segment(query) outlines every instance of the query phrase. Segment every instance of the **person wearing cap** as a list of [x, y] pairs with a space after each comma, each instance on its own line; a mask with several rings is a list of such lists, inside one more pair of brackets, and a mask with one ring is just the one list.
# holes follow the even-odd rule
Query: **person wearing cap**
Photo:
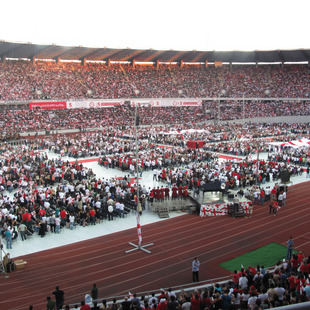
[[199, 263], [198, 257], [195, 257], [192, 263], [192, 276], [193, 282], [199, 282], [199, 273], [200, 261]]

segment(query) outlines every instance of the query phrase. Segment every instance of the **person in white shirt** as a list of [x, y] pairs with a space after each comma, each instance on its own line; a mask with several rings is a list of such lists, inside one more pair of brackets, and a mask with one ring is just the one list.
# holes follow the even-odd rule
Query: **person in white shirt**
[[74, 226], [74, 224], [75, 218], [73, 214], [70, 214], [69, 218], [70, 226], [70, 230], [73, 230]]
[[239, 285], [242, 290], [243, 290], [248, 287], [248, 280], [245, 276], [245, 274], [241, 274], [243, 275], [239, 278]]
[[285, 206], [286, 198], [286, 191], [284, 191], [282, 195], [283, 195], [282, 200], [282, 206]]
[[56, 217], [55, 220], [55, 233], [59, 234], [60, 232], [60, 225], [61, 221], [59, 217]]

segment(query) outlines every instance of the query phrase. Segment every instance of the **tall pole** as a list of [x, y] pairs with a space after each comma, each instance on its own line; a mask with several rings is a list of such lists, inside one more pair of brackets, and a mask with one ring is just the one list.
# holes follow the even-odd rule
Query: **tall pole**
[[[135, 152], [136, 166], [136, 176], [137, 192], [136, 197], [137, 195], [137, 204], [136, 208], [137, 214], [137, 219], [140, 224], [139, 218], [140, 219], [139, 200], [139, 174], [138, 155], [138, 147], [137, 128], [138, 124], [137, 111], [137, 104], [135, 104], [135, 144], [136, 148]], [[141, 246], [141, 238], [139, 238], [139, 246]]]
[[138, 155], [138, 151], [139, 151], [138, 147], [137, 128], [139, 125], [139, 119], [137, 113], [137, 102], [135, 102], [135, 114], [134, 118], [135, 134], [135, 141], [136, 147], [135, 151], [136, 167], [136, 175], [137, 191], [136, 195], [137, 199], [136, 213], [137, 225], [138, 241], [138, 245], [137, 245], [133, 243], [129, 242], [130, 245], [134, 247], [135, 248], [125, 251], [125, 253], [129, 253], [136, 250], [141, 250], [147, 253], [151, 254], [151, 251], [150, 251], [146, 249], [145, 248], [154, 244], [155, 243], [150, 243], [143, 246], [141, 245], [142, 241], [142, 236], [141, 231], [140, 220], [139, 199], [139, 174]]

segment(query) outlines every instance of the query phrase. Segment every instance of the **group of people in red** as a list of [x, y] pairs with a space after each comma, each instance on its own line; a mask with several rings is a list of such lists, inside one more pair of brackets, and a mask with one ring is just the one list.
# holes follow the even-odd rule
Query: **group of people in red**
[[176, 184], [174, 184], [171, 189], [171, 193], [170, 194], [170, 189], [168, 186], [164, 187], [163, 186], [155, 188], [152, 189], [149, 194], [150, 201], [151, 203], [155, 201], [162, 201], [166, 200], [170, 198], [175, 199], [187, 199], [185, 198], [189, 196], [188, 190], [188, 186], [187, 185], [181, 186], [183, 185], [176, 186]]

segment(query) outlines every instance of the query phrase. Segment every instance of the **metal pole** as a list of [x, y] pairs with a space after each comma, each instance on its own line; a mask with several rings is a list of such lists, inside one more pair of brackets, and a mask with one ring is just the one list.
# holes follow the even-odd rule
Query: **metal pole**
[[[136, 208], [137, 218], [137, 224], [138, 228], [140, 225], [140, 221], [139, 204], [139, 174], [138, 155], [138, 146], [137, 129], [138, 125], [137, 120], [137, 103], [135, 103], [135, 117], [134, 121], [135, 129], [135, 138], [136, 148], [135, 152], [136, 164], [136, 172], [137, 192], [137, 204]], [[139, 237], [138, 235], [139, 240], [138, 245], [137, 245], [133, 243], [129, 242], [130, 245], [134, 247], [135, 248], [125, 251], [126, 254], [136, 250], [141, 250], [151, 255], [151, 251], [150, 251], [145, 248], [152, 245], [155, 243], [150, 243], [143, 246], [142, 247], [141, 242]]]
[[[137, 103], [135, 106], [135, 136], [136, 152], [135, 156], [136, 160], [136, 174], [137, 192], [137, 204], [136, 209], [137, 213], [137, 217], [140, 218], [139, 207], [139, 174], [138, 157], [138, 147], [137, 130], [137, 125], [138, 127], [137, 120]], [[139, 246], [141, 246], [141, 243], [139, 239]]]

